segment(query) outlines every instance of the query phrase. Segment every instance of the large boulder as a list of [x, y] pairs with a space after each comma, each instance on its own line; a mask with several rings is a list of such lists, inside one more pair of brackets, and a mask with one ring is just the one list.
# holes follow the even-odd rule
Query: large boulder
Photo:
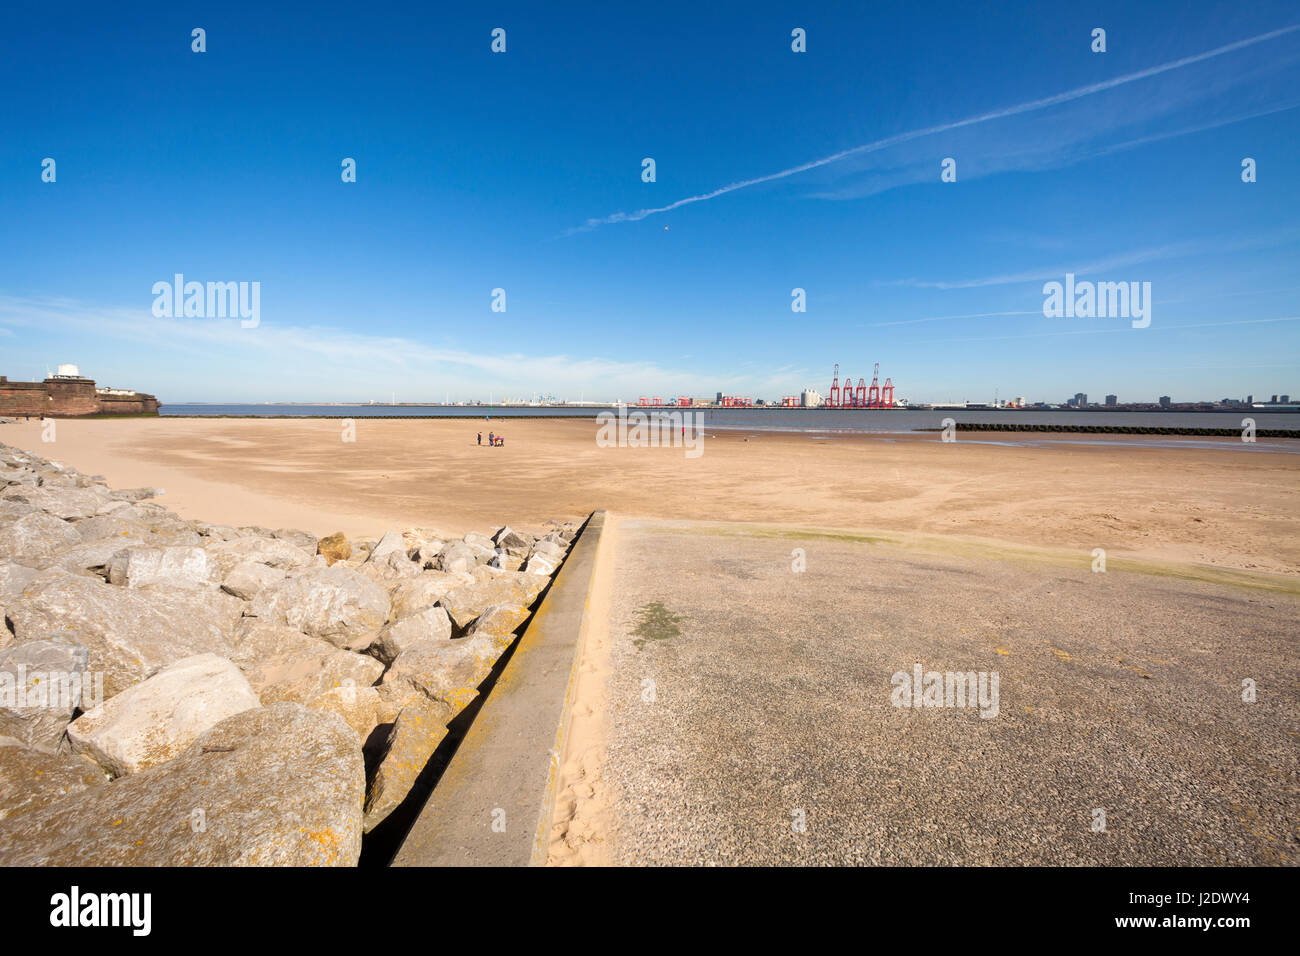
[[224, 591], [243, 600], [251, 601], [262, 591], [283, 581], [287, 575], [285, 570], [249, 560], [236, 565], [225, 577], [221, 586]]
[[456, 541], [448, 544], [439, 552], [437, 559], [437, 569], [448, 572], [462, 572], [471, 571], [478, 563], [474, 549], [462, 542]]
[[289, 703], [244, 711], [224, 721], [198, 738], [179, 756], [165, 764], [58, 800], [0, 823], [0, 866], [234, 866], [354, 866], [360, 855], [365, 772], [357, 736], [341, 717]]
[[286, 541], [313, 556], [317, 551], [318, 539], [310, 533], [295, 529], [278, 529], [274, 531], [274, 538]]
[[96, 684], [92, 675], [87, 673], [88, 653], [85, 647], [65, 642], [35, 641], [28, 643], [11, 645], [0, 651], [0, 736], [15, 739], [28, 748], [50, 753], [56, 752], [73, 713], [80, 708], [97, 704], [102, 683]]
[[51, 566], [59, 567], [78, 574], [93, 572], [107, 577], [109, 568], [114, 557], [126, 548], [146, 546], [143, 539], [133, 539], [103, 538], [81, 543], [70, 548], [64, 549], [56, 554]]
[[496, 604], [488, 607], [478, 616], [468, 630], [467, 635], [489, 634], [499, 637], [512, 639], [515, 631], [529, 616], [530, 612], [527, 608], [516, 605], [504, 604]]
[[533, 543], [532, 537], [513, 530], [507, 526], [497, 533], [493, 540], [496, 547], [514, 556], [522, 558], [527, 556], [529, 549]]
[[566, 552], [565, 547], [560, 544], [550, 540], [543, 539], [536, 542], [532, 547], [529, 556], [542, 555], [548, 558], [557, 564], [562, 562]]
[[211, 541], [206, 548], [211, 560], [215, 561], [220, 575], [223, 579], [238, 565], [250, 561], [290, 571], [306, 567], [312, 562], [313, 554], [286, 540], [252, 535], [244, 535], [230, 540]]
[[446, 706], [451, 713], [459, 712], [475, 697], [479, 684], [488, 676], [503, 650], [493, 636], [485, 634], [456, 640], [431, 638], [416, 643], [400, 653], [384, 675], [384, 684], [400, 695], [406, 693], [419, 694]]
[[545, 582], [539, 582], [536, 576], [493, 569], [483, 569], [494, 573], [477, 577], [473, 583], [454, 588], [440, 599], [439, 603], [448, 613], [458, 633], [462, 632], [488, 607], [495, 604], [509, 604], [525, 607], [530, 606], [536, 598]]
[[62, 519], [73, 520], [91, 517], [95, 515], [106, 497], [96, 493], [94, 490], [71, 487], [55, 488], [44, 485], [37, 488], [25, 488], [19, 491], [7, 493], [6, 497], [25, 502], [49, 514]]
[[34, 512], [23, 516], [11, 523], [0, 527], [0, 559], [7, 559], [12, 562], [38, 568], [50, 565], [58, 552], [81, 542], [81, 536], [72, 524], [58, 517], [41, 512]]
[[424, 571], [415, 578], [401, 581], [391, 590], [391, 605], [390, 620], [395, 621], [419, 612], [437, 603], [441, 597], [456, 587], [471, 583], [475, 580], [469, 572], [450, 573], [437, 571]]
[[309, 635], [326, 640], [338, 647], [368, 647], [388, 618], [391, 605], [386, 590], [351, 568], [336, 566], [308, 570], [262, 591], [251, 604], [251, 613], [264, 620], [288, 625]]
[[40, 513], [38, 509], [23, 502], [17, 501], [4, 497], [0, 497], [0, 523], [11, 522], [26, 515]]
[[242, 613], [243, 603], [231, 596], [215, 591], [136, 590], [112, 586], [95, 578], [69, 576], [37, 588], [29, 586], [22, 596], [7, 606], [17, 644], [46, 640], [67, 643], [74, 641], [88, 648], [93, 669], [103, 674], [105, 697], [110, 697], [141, 681], [161, 667], [200, 653], [229, 654], [234, 625]]
[[427, 538], [416, 543], [411, 556], [420, 569], [425, 570], [438, 568], [438, 555], [446, 545], [444, 541], [438, 538], [427, 539]]
[[[102, 514], [76, 523], [75, 528], [82, 542], [93, 543], [114, 540], [125, 542], [136, 540], [142, 541], [152, 535], [147, 523], [129, 520], [121, 515], [122, 508], [118, 508], [116, 512]], [[119, 549], [126, 547], [124, 543], [117, 545]]]
[[208, 552], [200, 547], [132, 547], [115, 554], [108, 566], [108, 578], [111, 584], [133, 588], [159, 585], [183, 589], [208, 588], [216, 582], [216, 567], [210, 563]]
[[379, 558], [368, 557], [357, 570], [382, 586], [387, 587], [396, 581], [418, 576], [421, 568], [401, 551], [390, 551]]
[[0, 743], [0, 821], [42, 807], [64, 796], [78, 793], [105, 782], [105, 775], [94, 763], [83, 757], [47, 753], [19, 746], [6, 746]]
[[357, 734], [359, 743], [364, 745], [381, 721], [380, 713], [381, 701], [376, 689], [369, 686], [348, 685], [335, 687], [318, 695], [307, 702], [306, 706], [312, 709], [334, 713], [342, 717]]
[[180, 660], [83, 714], [67, 727], [73, 753], [85, 754], [117, 777], [138, 772], [174, 758], [202, 733], [236, 713], [260, 706], [259, 699], [236, 665], [227, 659], [209, 653]]
[[166, 493], [164, 489], [156, 487], [139, 487], [141, 488], [119, 489], [111, 491], [110, 495], [112, 499], [124, 502], [137, 502], [164, 495]]
[[475, 582], [486, 582], [498, 585], [507, 582], [521, 589], [528, 597], [528, 601], [522, 603], [531, 604], [546, 586], [547, 582], [538, 580], [536, 576], [519, 571], [511, 571], [493, 568], [489, 566], [481, 566], [474, 569], [470, 574]]
[[445, 708], [424, 697], [415, 697], [401, 709], [389, 734], [383, 756], [370, 782], [365, 806], [364, 829], [369, 832], [391, 814], [409, 795], [432, 755], [447, 733], [447, 713]]
[[529, 557], [522, 570], [526, 573], [543, 577], [548, 577], [553, 574], [559, 566], [559, 562], [542, 553], [536, 553]]
[[26, 589], [39, 573], [36, 569], [0, 559], [0, 602], [17, 598]]
[[328, 567], [340, 561], [345, 561], [352, 556], [352, 547], [344, 532], [336, 532], [318, 540], [317, 553], [324, 556]]
[[392, 554], [399, 554], [405, 559], [407, 550], [403, 533], [399, 531], [389, 531], [383, 535], [371, 550], [366, 560], [372, 562]]
[[462, 540], [467, 545], [476, 550], [482, 550], [495, 551], [495, 543], [491, 537], [477, 532], [471, 532], [464, 535]]
[[88, 543], [111, 539], [120, 540], [119, 548], [125, 547], [135, 540], [151, 547], [191, 547], [201, 545], [204, 541], [191, 524], [161, 510], [144, 510], [142, 506], [133, 505], [115, 509], [78, 522], [76, 528], [82, 540]]
[[[39, 479], [35, 472], [25, 469], [12, 469], [6, 468], [0, 474], [0, 488], [38, 487]], [[0, 498], [0, 516], [9, 513], [9, 505], [14, 509], [13, 516], [40, 510], [24, 502], [14, 501], [6, 496]]]
[[264, 704], [286, 701], [305, 704], [336, 687], [369, 687], [378, 681], [384, 670], [384, 664], [372, 657], [338, 649], [325, 641], [305, 635], [286, 626], [248, 619], [239, 626], [233, 660], [240, 668]]
[[386, 625], [381, 631], [377, 640], [369, 649], [370, 653], [385, 663], [391, 663], [405, 650], [420, 641], [430, 638], [448, 640], [452, 637], [452, 625], [445, 610], [438, 606], [431, 606]]
[[487, 566], [510, 571], [516, 571], [520, 570], [525, 560], [502, 549], [498, 549], [494, 557], [487, 562]]

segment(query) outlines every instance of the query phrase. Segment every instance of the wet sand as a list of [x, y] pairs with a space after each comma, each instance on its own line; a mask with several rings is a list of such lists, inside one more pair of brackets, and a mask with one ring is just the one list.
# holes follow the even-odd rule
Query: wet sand
[[[949, 445], [935, 436], [814, 436], [790, 433], [718, 431], [705, 439], [703, 456], [690, 460], [681, 448], [598, 448], [593, 420], [356, 420], [355, 441], [347, 443], [339, 420], [178, 419], [58, 420], [55, 443], [43, 443], [38, 422], [0, 426], [0, 440], [105, 476], [115, 487], [156, 484], [168, 490], [161, 503], [187, 517], [234, 524], [375, 535], [388, 528], [422, 526], [457, 534], [509, 521], [523, 528], [580, 517], [602, 507], [627, 517], [764, 522], [827, 528], [910, 533], [1087, 552], [1103, 547], [1109, 555], [1300, 575], [1300, 455], [1245, 449], [1232, 439], [1153, 448], [1146, 436], [1095, 443], [1058, 438], [1039, 444], [1001, 444], [1012, 436], [961, 434]], [[502, 449], [474, 443], [479, 427], [506, 435]]]

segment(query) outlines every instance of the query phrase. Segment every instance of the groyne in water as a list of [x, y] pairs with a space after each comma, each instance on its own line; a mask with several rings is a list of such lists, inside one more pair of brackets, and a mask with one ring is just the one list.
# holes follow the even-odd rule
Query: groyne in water
[[[1032, 432], [1145, 435], [1170, 436], [1230, 437], [1239, 438], [1243, 435], [1244, 428], [1125, 426], [1082, 424], [1075, 425], [1051, 424], [1005, 423], [975, 423], [955, 422], [955, 430], [969, 432]], [[1300, 438], [1300, 432], [1280, 429], [1256, 429], [1253, 434], [1258, 438]], [[927, 432], [939, 432], [944, 430], [940, 427], [924, 427], [915, 430]]]

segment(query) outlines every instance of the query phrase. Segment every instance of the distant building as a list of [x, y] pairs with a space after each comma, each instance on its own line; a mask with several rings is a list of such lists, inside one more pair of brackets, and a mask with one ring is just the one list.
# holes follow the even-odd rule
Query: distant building
[[1160, 407], [1165, 408], [1169, 408], [1171, 404], [1171, 398], [1168, 396], [1161, 396], [1159, 399], [1159, 403]]
[[1074, 407], [1082, 408], [1086, 407], [1088, 403], [1086, 393], [1076, 393], [1073, 401]]
[[0, 375], [0, 416], [40, 416], [72, 417], [90, 415], [158, 415], [159, 403], [155, 396], [124, 389], [98, 388], [93, 380], [81, 376], [76, 365], [61, 365], [57, 374], [49, 376], [42, 382], [13, 382]]
[[1277, 394], [1273, 394], [1271, 398], [1271, 403], [1273, 404], [1277, 404], [1278, 402], [1278, 396]]
[[1117, 396], [1113, 394], [1108, 394], [1105, 398], [1105, 405], [1108, 407], [1116, 407], [1118, 403]]
[[1280, 398], [1280, 404], [1290, 404], [1290, 396], [1286, 394], [1282, 394]]
[[722, 391], [716, 392], [716, 403], [721, 404], [724, 396]]
[[1247, 404], [1253, 404], [1254, 400], [1253, 398], [1253, 394], [1247, 396], [1245, 400]]
[[820, 407], [823, 403], [823, 398], [815, 389], [806, 388], [801, 392], [800, 399], [800, 403], [801, 407]]

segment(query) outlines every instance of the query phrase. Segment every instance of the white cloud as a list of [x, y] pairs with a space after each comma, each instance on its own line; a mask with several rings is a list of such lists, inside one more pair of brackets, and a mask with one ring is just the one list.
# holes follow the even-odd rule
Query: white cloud
[[[278, 326], [264, 317], [258, 328], [242, 329], [238, 320], [155, 318], [148, 309], [96, 308], [69, 299], [31, 299], [0, 295], [0, 321], [32, 337], [71, 332], [87, 350], [101, 349], [107, 340], [131, 343], [130, 369], [150, 380], [130, 383], [146, 391], [164, 387], [150, 382], [159, 380], [182, 399], [207, 394], [214, 400], [255, 395], [271, 400], [344, 400], [388, 397], [394, 391], [410, 402], [441, 400], [447, 392], [462, 398], [526, 398], [535, 392], [555, 393], [559, 382], [569, 391], [559, 397], [574, 400], [636, 399], [639, 394], [705, 394], [737, 386], [738, 376], [708, 376], [664, 368], [652, 361], [618, 361], [598, 356], [575, 357], [567, 354], [531, 355], [518, 352], [477, 352], [437, 347], [406, 337], [358, 333], [331, 327]], [[744, 378], [752, 386], [778, 378], [770, 369]]]
[[[958, 120], [909, 131], [857, 146], [777, 172], [731, 183], [703, 193], [683, 198], [662, 207], [645, 208], [632, 212], [618, 212], [605, 217], [588, 219], [583, 225], [566, 230], [566, 236], [611, 224], [637, 221], [693, 204], [706, 201], [746, 188], [783, 179], [839, 162], [849, 158], [888, 149], [914, 140], [1054, 107], [1209, 60], [1290, 34], [1300, 29], [1300, 25], [1292, 25], [1152, 67], [1052, 95]], [[911, 180], [911, 173], [896, 173], [890, 181], [895, 185]]]

